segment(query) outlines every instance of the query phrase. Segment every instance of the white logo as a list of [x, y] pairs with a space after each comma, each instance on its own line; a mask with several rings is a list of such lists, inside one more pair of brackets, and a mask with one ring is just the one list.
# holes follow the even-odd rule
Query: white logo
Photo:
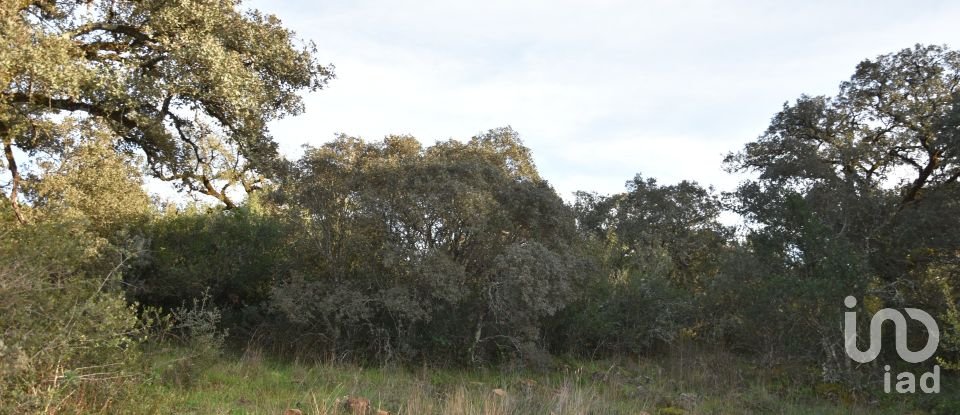
[[[896, 348], [899, 356], [905, 361], [911, 363], [918, 363], [926, 360], [933, 356], [939, 344], [939, 329], [935, 321], [930, 314], [922, 310], [911, 308], [905, 309], [907, 315], [923, 324], [929, 333], [927, 343], [924, 348], [915, 352], [908, 349], [907, 344], [907, 323], [902, 313], [894, 309], [886, 308], [876, 313], [871, 319], [869, 344], [869, 349], [865, 352], [859, 350], [857, 344], [856, 312], [845, 312], [845, 323], [844, 328], [846, 352], [850, 358], [860, 363], [867, 363], [877, 359], [881, 350], [881, 326], [886, 320], [893, 321], [895, 326]], [[849, 309], [856, 306], [857, 300], [852, 296], [847, 296], [844, 302]]]
[[[883, 323], [888, 320], [893, 322], [895, 327], [895, 345], [899, 356], [908, 363], [920, 363], [932, 357], [938, 348], [940, 336], [939, 328], [931, 315], [921, 309], [905, 308], [906, 313], [909, 317], [922, 323], [928, 332], [928, 337], [926, 345], [918, 351], [910, 351], [907, 345], [907, 321], [903, 314], [895, 309], [886, 308], [877, 312], [871, 319], [870, 327], [869, 348], [865, 351], [861, 351], [857, 345], [857, 331], [856, 312], [845, 312], [844, 330], [846, 354], [852, 359], [860, 363], [867, 363], [873, 361], [879, 356], [881, 349], [881, 331]], [[939, 393], [939, 366], [935, 365], [933, 372], [923, 374], [920, 379], [920, 388], [926, 393]], [[898, 393], [913, 393], [916, 389], [916, 379], [912, 372], [904, 372], [897, 375], [896, 389]], [[890, 377], [890, 366], [886, 364], [884, 379], [885, 392], [889, 393], [891, 384]], [[845, 306], [851, 309], [857, 305], [857, 300], [852, 296], [847, 296], [844, 301]]]

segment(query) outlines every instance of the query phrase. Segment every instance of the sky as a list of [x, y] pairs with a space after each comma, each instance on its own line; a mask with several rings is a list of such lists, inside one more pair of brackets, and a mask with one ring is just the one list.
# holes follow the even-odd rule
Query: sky
[[920, 43], [960, 47], [960, 2], [936, 1], [563, 1], [466, 1], [358, 0], [344, 1], [253, 1], [244, 4], [278, 16], [302, 40], [315, 42], [319, 61], [335, 64], [337, 77], [323, 90], [305, 95], [306, 113], [274, 122], [270, 127], [284, 155], [295, 158], [302, 154], [302, 145], [319, 146], [341, 133], [376, 141], [389, 134], [411, 134], [427, 145], [452, 138], [464, 140], [489, 129], [511, 125], [531, 150], [540, 173], [568, 201], [575, 190], [616, 193], [638, 172], [667, 184], [686, 179], [714, 186], [720, 191], [732, 190], [743, 177], [723, 171], [722, 158], [760, 135], [783, 104], [802, 95], [835, 95], [839, 84], [851, 76], [858, 62]]

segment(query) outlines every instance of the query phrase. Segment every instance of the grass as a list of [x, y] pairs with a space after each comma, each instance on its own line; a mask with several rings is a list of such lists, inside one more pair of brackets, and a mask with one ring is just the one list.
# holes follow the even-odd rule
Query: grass
[[349, 414], [344, 404], [346, 397], [361, 397], [370, 401], [370, 413], [409, 414], [495, 415], [500, 414], [663, 414], [914, 414], [914, 409], [905, 401], [891, 398], [877, 401], [851, 399], [841, 388], [819, 386], [803, 368], [764, 368], [725, 353], [704, 353], [635, 360], [576, 362], [562, 362], [550, 372], [533, 372], [511, 369], [445, 369], [397, 367], [362, 367], [355, 365], [328, 363], [280, 362], [250, 352], [241, 357], [208, 359], [187, 358], [181, 350], [152, 355], [145, 369], [149, 374], [135, 383], [131, 392], [98, 408], [85, 408], [84, 413], [137, 414], [278, 414], [295, 407], [305, 414]]

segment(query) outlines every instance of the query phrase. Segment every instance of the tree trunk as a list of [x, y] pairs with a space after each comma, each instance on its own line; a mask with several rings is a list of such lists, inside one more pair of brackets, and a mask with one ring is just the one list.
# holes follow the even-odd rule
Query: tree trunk
[[26, 224], [26, 220], [21, 211], [18, 199], [19, 190], [21, 179], [12, 148], [12, 139], [6, 136], [3, 140], [4, 152], [8, 167], [12, 177], [11, 182], [11, 189], [9, 197], [12, 209], [17, 219], [20, 224]]

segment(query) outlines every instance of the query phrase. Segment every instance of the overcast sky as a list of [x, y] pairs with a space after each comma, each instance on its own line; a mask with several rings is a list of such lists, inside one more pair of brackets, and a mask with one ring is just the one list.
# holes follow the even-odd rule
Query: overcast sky
[[451, 138], [466, 139], [490, 128], [511, 125], [532, 151], [541, 174], [568, 200], [575, 189], [614, 193], [639, 171], [668, 184], [687, 178], [727, 191], [740, 179], [722, 171], [722, 156], [758, 136], [784, 102], [802, 95], [834, 95], [841, 80], [848, 79], [859, 61], [922, 43], [960, 47], [960, 2], [934, 1], [597, 1], [409, 1], [405, 0], [279, 1], [256, 0], [246, 5], [277, 15], [303, 39], [317, 43], [319, 60], [335, 64], [337, 77], [326, 89], [306, 96], [307, 113], [273, 123], [272, 130], [284, 154], [298, 158], [303, 144], [320, 145], [341, 132], [375, 141], [389, 134], [412, 134], [426, 144]]

